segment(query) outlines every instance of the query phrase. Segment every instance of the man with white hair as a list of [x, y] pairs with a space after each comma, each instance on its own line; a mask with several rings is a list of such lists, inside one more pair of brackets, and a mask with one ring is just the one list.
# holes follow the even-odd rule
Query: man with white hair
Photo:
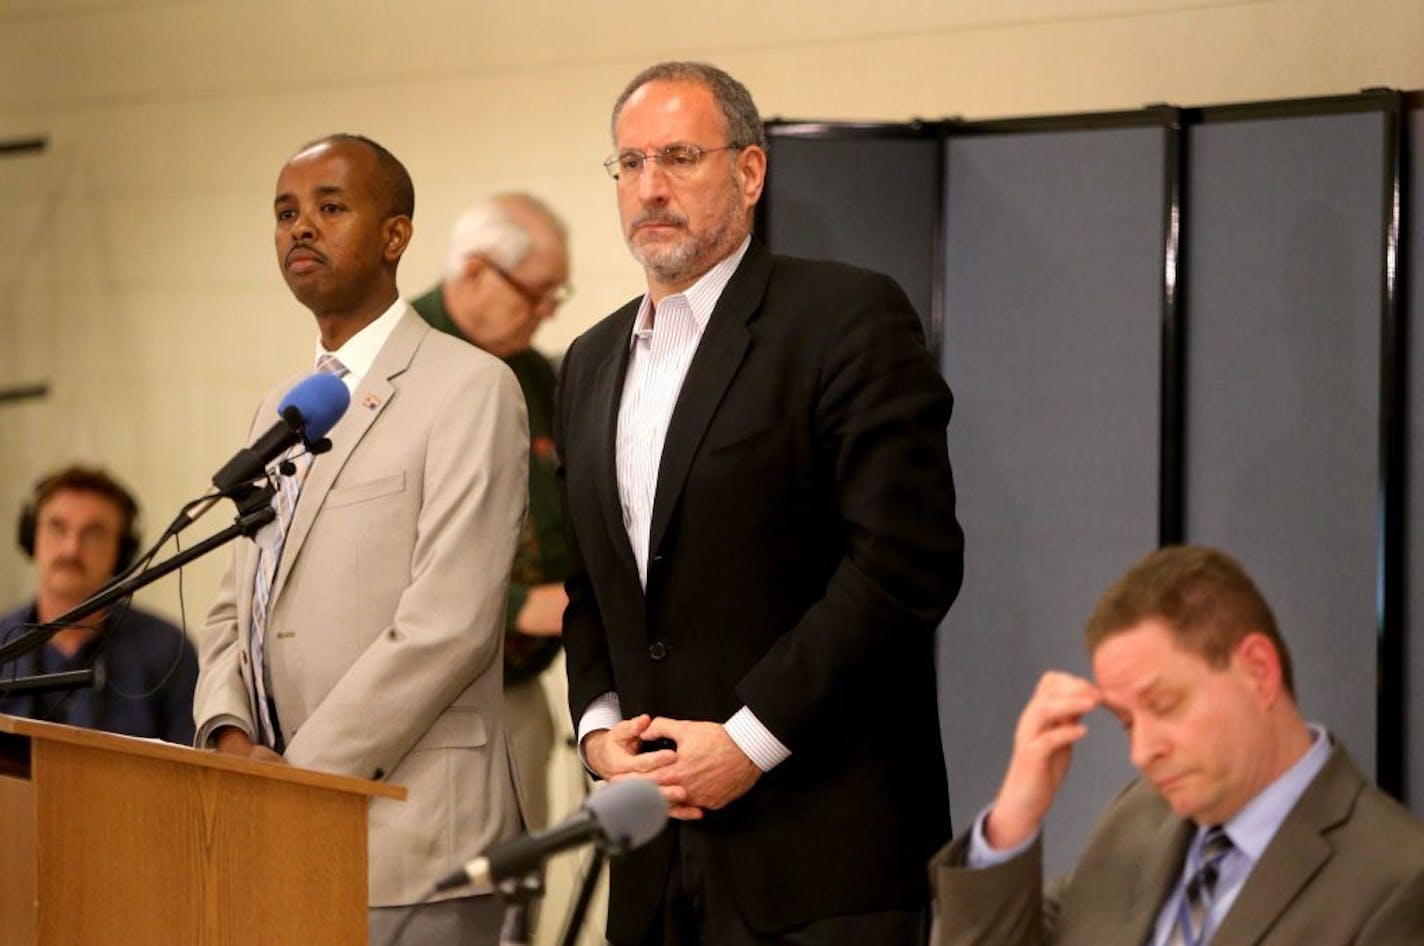
[[558, 653], [565, 596], [562, 582], [567, 570], [562, 504], [558, 492], [552, 434], [555, 374], [548, 360], [530, 345], [541, 322], [551, 317], [570, 294], [566, 227], [545, 203], [527, 194], [511, 193], [491, 197], [463, 212], [454, 225], [445, 279], [412, 305], [429, 324], [503, 359], [516, 375], [528, 406], [531, 447], [529, 466], [529, 514], [516, 556], [507, 600], [505, 664], [505, 717], [526, 824], [533, 831], [548, 825], [546, 771], [555, 736], [552, 716], [538, 678]]

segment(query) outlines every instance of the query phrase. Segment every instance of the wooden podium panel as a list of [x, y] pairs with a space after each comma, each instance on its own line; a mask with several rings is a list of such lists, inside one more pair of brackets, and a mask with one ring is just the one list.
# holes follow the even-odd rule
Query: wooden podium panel
[[369, 796], [405, 797], [402, 788], [126, 737], [0, 716], [0, 918], [0, 946], [50, 946], [130, 944], [194, 944], [198, 946], [343, 946], [367, 942], [367, 806]]

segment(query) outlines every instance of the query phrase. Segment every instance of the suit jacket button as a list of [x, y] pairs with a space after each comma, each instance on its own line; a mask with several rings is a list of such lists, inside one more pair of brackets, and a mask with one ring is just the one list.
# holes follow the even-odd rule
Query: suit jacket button
[[372, 776], [372, 780], [379, 780], [383, 778], [385, 774], [384, 770], [381, 768], [376, 768]]
[[653, 660], [658, 661], [664, 659], [668, 651], [667, 646], [661, 641], [656, 641], [649, 647], [649, 655]]

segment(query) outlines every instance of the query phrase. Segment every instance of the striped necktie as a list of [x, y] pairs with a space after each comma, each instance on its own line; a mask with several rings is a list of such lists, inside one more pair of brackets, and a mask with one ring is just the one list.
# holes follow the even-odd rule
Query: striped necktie
[[1210, 912], [1222, 860], [1233, 850], [1233, 844], [1222, 827], [1214, 826], [1205, 832], [1189, 854], [1190, 875], [1178, 904], [1176, 920], [1167, 946], [1204, 946], [1208, 941], [1206, 922]]
[[[265, 633], [271, 607], [270, 597], [278, 570], [285, 538], [292, 521], [302, 485], [314, 458], [302, 445], [290, 449], [284, 459], [295, 467], [293, 474], [279, 477], [277, 490], [271, 501], [277, 517], [261, 529], [256, 536], [259, 555], [252, 596], [251, 629], [248, 643], [254, 689], [252, 696], [261, 743], [281, 753], [283, 745], [275, 704], [272, 699], [270, 669], [265, 657]], [[316, 370], [343, 377], [350, 372], [334, 355], [323, 354], [317, 362]]]

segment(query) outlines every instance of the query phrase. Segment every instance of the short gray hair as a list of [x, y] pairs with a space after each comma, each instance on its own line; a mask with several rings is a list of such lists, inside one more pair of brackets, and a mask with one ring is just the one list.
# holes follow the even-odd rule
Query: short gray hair
[[546, 203], [531, 195], [522, 193], [508, 193], [494, 196], [470, 207], [457, 219], [453, 228], [446, 264], [447, 278], [459, 278], [469, 257], [480, 255], [486, 256], [498, 266], [507, 270], [518, 268], [532, 248], [534, 241], [523, 222], [510, 212], [511, 206], [517, 206], [546, 221], [562, 242], [567, 242], [567, 229], [563, 222]]
[[766, 140], [760, 115], [749, 91], [741, 83], [719, 68], [708, 63], [689, 61], [668, 61], [658, 63], [643, 70], [628, 83], [614, 103], [611, 119], [611, 128], [616, 142], [616, 122], [627, 99], [642, 86], [654, 81], [691, 82], [702, 85], [709, 90], [725, 119], [729, 138], [728, 143], [743, 147], [755, 145], [765, 150]]

